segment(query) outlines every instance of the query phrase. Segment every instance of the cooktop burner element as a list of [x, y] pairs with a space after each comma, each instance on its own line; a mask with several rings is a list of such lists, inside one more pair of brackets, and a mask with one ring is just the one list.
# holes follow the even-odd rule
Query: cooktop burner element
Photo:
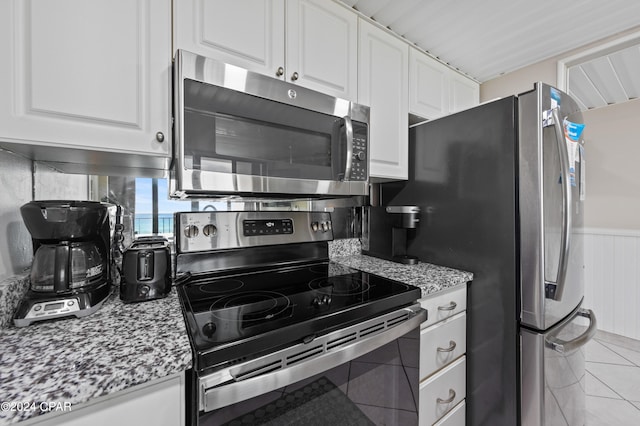
[[210, 307], [212, 317], [220, 320], [241, 322], [243, 327], [253, 326], [254, 323], [267, 321], [282, 317], [291, 304], [289, 299], [284, 295], [280, 293], [267, 291], [256, 291], [252, 292], [241, 292], [223, 297], [215, 301]]
[[350, 275], [348, 276], [333, 276], [313, 279], [308, 285], [310, 289], [317, 290], [322, 293], [337, 296], [357, 295], [369, 291], [370, 287], [368, 283], [363, 282]]
[[209, 283], [198, 286], [198, 290], [206, 294], [220, 294], [227, 293], [239, 290], [243, 287], [244, 283], [240, 280], [234, 279], [227, 280], [220, 280], [213, 283]]

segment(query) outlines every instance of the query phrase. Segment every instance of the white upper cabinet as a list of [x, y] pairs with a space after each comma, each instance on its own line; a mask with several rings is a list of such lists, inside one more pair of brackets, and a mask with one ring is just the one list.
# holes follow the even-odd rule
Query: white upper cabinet
[[370, 174], [372, 178], [393, 179], [407, 179], [408, 175], [408, 62], [409, 48], [406, 43], [382, 29], [364, 20], [360, 20], [359, 45], [358, 102], [370, 106]]
[[174, 49], [183, 49], [200, 55], [217, 59], [262, 74], [283, 78], [285, 61], [284, 50], [284, 0], [174, 0]]
[[358, 28], [358, 19], [355, 13], [331, 1], [321, 0], [287, 0], [286, 57], [285, 78], [289, 81], [335, 96], [353, 101], [357, 100]]
[[24, 153], [35, 159], [65, 162], [90, 162], [123, 166], [162, 167], [167, 164], [171, 145], [170, 89], [171, 81], [170, 38], [171, 18], [170, 0], [100, 0], [88, 2], [84, 0], [33, 1], [8, 0], [0, 2], [0, 55], [6, 60], [0, 69], [0, 143], [12, 142], [10, 149]]
[[409, 54], [410, 68], [409, 67], [410, 112], [425, 118], [432, 119], [447, 114], [449, 107], [449, 98], [447, 82], [450, 69], [441, 63], [412, 47]]
[[479, 104], [479, 84], [471, 79], [466, 77], [415, 48], [411, 47], [410, 52], [409, 88], [410, 94], [409, 112], [428, 119], [432, 119]]
[[357, 17], [354, 12], [332, 1], [320, 0], [174, 0], [174, 49], [181, 49], [236, 65], [244, 68], [345, 99], [355, 100], [357, 96]]
[[457, 112], [475, 106], [479, 104], [479, 84], [472, 80], [454, 71], [452, 71], [450, 75], [450, 112]]

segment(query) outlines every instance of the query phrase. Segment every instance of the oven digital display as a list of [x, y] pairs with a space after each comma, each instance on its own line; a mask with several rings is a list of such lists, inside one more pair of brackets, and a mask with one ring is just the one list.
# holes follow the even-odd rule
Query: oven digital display
[[275, 219], [271, 220], [243, 220], [243, 232], [244, 236], [276, 235], [285, 234], [293, 234], [293, 219]]

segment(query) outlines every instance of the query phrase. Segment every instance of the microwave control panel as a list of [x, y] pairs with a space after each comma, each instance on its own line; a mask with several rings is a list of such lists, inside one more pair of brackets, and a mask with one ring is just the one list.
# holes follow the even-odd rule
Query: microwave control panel
[[368, 181], [368, 173], [367, 142], [366, 138], [358, 135], [354, 135], [353, 142], [353, 150], [352, 167], [350, 180], [355, 181]]
[[368, 136], [368, 125], [358, 121], [353, 121], [353, 152], [351, 174], [349, 178], [350, 181], [358, 181], [365, 182], [369, 180], [369, 175], [368, 166], [369, 162], [368, 155], [368, 147], [369, 143]]

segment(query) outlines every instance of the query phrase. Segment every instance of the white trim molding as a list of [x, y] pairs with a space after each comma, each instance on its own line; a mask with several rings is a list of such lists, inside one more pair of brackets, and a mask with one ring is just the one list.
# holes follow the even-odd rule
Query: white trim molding
[[557, 88], [565, 92], [568, 92], [567, 81], [567, 71], [572, 66], [622, 49], [640, 43], [640, 30], [626, 35], [605, 43], [580, 52], [562, 59], [557, 62]]
[[640, 340], [640, 230], [609, 229], [601, 228], [588, 228], [583, 230], [584, 246], [585, 292], [584, 307], [594, 310], [597, 318], [599, 329], [633, 339]]

